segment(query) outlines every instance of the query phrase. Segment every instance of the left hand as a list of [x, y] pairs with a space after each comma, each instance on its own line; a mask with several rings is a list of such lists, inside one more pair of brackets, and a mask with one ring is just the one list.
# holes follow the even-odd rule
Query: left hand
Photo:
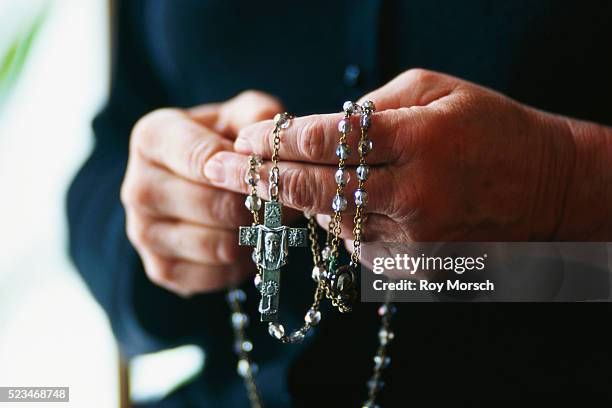
[[[545, 113], [518, 103], [496, 92], [450, 76], [418, 69], [405, 72], [381, 88], [363, 97], [375, 103], [377, 111], [373, 116], [369, 133], [375, 147], [366, 160], [373, 167], [366, 186], [369, 195], [368, 218], [365, 228], [367, 240], [400, 242], [425, 241], [480, 241], [549, 240], [561, 237], [565, 228], [563, 212], [576, 163], [575, 141], [565, 118]], [[326, 228], [336, 187], [334, 176], [337, 166], [338, 121], [343, 117], [336, 113], [296, 118], [282, 134], [280, 153], [280, 201], [291, 207], [319, 214], [319, 222]], [[246, 193], [247, 187], [243, 180], [248, 167], [246, 154], [257, 153], [269, 160], [271, 153], [270, 134], [273, 126], [271, 121], [264, 121], [243, 129], [235, 142], [235, 152], [224, 151], [217, 153], [217, 159], [224, 163], [225, 177], [221, 187]], [[354, 118], [349, 144], [353, 152], [347, 163], [355, 167], [357, 161], [358, 119]], [[351, 239], [354, 206], [349, 205], [342, 222], [342, 238]], [[350, 204], [356, 185], [355, 168], [351, 167], [351, 180], [344, 191]]]

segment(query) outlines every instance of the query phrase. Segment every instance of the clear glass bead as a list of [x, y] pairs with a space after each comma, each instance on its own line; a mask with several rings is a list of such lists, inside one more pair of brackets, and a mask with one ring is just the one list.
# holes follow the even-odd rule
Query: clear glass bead
[[245, 181], [248, 185], [252, 186], [256, 186], [257, 184], [260, 180], [260, 176], [258, 172], [254, 170], [249, 170], [245, 176]]
[[397, 310], [396, 306], [392, 304], [386, 305], [388, 304], [384, 304], [379, 307], [377, 312], [379, 316], [383, 316], [387, 314], [395, 314]]
[[322, 251], [321, 254], [323, 260], [328, 260], [330, 257], [332, 253], [331, 247], [327, 246], [325, 246]]
[[230, 303], [237, 302], [244, 302], [246, 299], [246, 295], [244, 291], [240, 289], [235, 289], [230, 291], [229, 291], [227, 295], [227, 299]]
[[246, 208], [250, 211], [258, 211], [261, 207], [261, 199], [256, 195], [249, 195], [245, 200], [245, 204]]
[[304, 319], [306, 323], [310, 324], [311, 325], [316, 325], [320, 322], [321, 318], [321, 312], [312, 308], [307, 311], [307, 312]]
[[375, 367], [377, 370], [380, 369], [385, 368], [389, 365], [391, 360], [390, 357], [383, 357], [377, 354], [374, 358]]
[[371, 111], [375, 111], [375, 105], [372, 100], [367, 100], [362, 103], [362, 109], [365, 110]]
[[232, 322], [232, 326], [237, 330], [245, 327], [248, 325], [249, 321], [248, 315], [238, 312], [233, 312], [231, 318]]
[[333, 211], [337, 212], [341, 212], [347, 209], [347, 201], [345, 197], [337, 194], [334, 198], [332, 202], [332, 207]]
[[345, 186], [350, 180], [350, 175], [349, 170], [341, 168], [343, 169], [338, 169], [335, 174], [335, 180], [338, 185]]
[[359, 142], [358, 148], [360, 155], [365, 156], [371, 151], [373, 147], [373, 142], [369, 139], [364, 139]]
[[370, 173], [370, 169], [368, 165], [367, 165], [361, 164], [363, 165], [359, 165], [356, 169], [356, 172], [358, 179], [362, 181], [366, 181], [368, 178]]
[[341, 159], [345, 160], [350, 156], [351, 152], [351, 150], [349, 146], [345, 143], [340, 143], [342, 144], [339, 144], [336, 150], [336, 156], [340, 158]]
[[269, 334], [277, 339], [281, 339], [285, 334], [285, 330], [283, 325], [281, 324], [274, 323], [270, 323], [268, 327]]
[[238, 362], [237, 367], [237, 371], [240, 376], [244, 378], [248, 377], [250, 375], [254, 375], [257, 373], [258, 369], [257, 365], [254, 363], [252, 363], [245, 359], [240, 359]]
[[256, 274], [253, 281], [255, 288], [259, 290], [262, 282], [262, 278], [260, 274]]
[[368, 198], [367, 192], [361, 189], [357, 189], [354, 194], [355, 202], [356, 206], [367, 206]]
[[346, 114], [351, 115], [360, 113], [361, 109], [361, 107], [356, 103], [352, 101], [345, 101], [343, 105], [343, 110]]
[[317, 266], [314, 266], [312, 272], [311, 276], [313, 280], [313, 281], [318, 283], [320, 279], [322, 274], [322, 270], [321, 267]]
[[341, 120], [340, 120], [338, 124], [338, 131], [341, 133], [345, 134], [350, 133], [352, 129], [352, 126], [350, 120], [351, 119], [345, 118]]
[[379, 335], [379, 341], [382, 346], [386, 345], [391, 341], [392, 341], [394, 337], [394, 333], [393, 332], [383, 328], [379, 332], [378, 337]]
[[245, 352], [251, 352], [253, 349], [253, 345], [251, 341], [247, 340], [242, 340], [244, 341], [237, 341], [234, 346], [234, 350], [236, 353]]
[[360, 118], [360, 125], [361, 127], [366, 129], [370, 127], [371, 125], [371, 116], [369, 115], [362, 115]]
[[273, 120], [275, 126], [279, 126], [280, 128], [285, 129], [289, 127], [290, 123], [290, 116], [286, 113], [279, 113], [277, 114], [276, 114]]
[[256, 170], [259, 170], [263, 164], [263, 160], [261, 156], [257, 154], [254, 154], [250, 156], [250, 163], [254, 166]]
[[297, 331], [293, 331], [289, 336], [289, 341], [292, 343], [300, 343], [304, 340], [305, 336], [303, 332], [300, 330], [295, 330]]

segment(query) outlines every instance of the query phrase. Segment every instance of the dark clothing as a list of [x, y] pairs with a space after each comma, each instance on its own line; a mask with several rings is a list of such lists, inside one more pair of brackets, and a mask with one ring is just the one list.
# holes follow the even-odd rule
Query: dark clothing
[[[407, 68], [420, 67], [445, 72], [495, 89], [524, 103], [557, 113], [612, 125], [612, 51], [612, 3], [533, 0], [493, 1], [394, 1], [260, 2], [176, 0], [132, 0], [115, 3], [112, 80], [109, 102], [94, 122], [96, 143], [94, 151], [77, 176], [69, 192], [70, 252], [81, 274], [108, 315], [123, 352], [128, 356], [186, 343], [200, 344], [208, 354], [203, 374], [160, 406], [246, 407], [246, 394], [235, 369], [229, 317], [223, 293], [200, 295], [186, 301], [148, 281], [138, 256], [126, 238], [119, 191], [127, 160], [129, 133], [136, 120], [151, 110], [165, 106], [189, 106], [227, 99], [246, 89], [258, 89], [278, 96], [297, 115], [339, 111], [343, 100], [354, 99], [379, 86]], [[556, 396], [611, 400], [611, 332], [607, 329], [608, 307], [604, 304], [448, 304], [400, 304], [391, 364], [385, 375], [386, 386], [380, 399], [382, 406], [473, 406], [486, 402], [518, 401], [531, 402]], [[267, 406], [350, 407], [360, 406], [365, 396], [365, 384], [371, 371], [377, 328], [376, 305], [363, 304], [350, 315], [327, 314], [314, 337], [301, 346], [281, 346], [267, 336], [265, 327], [255, 324], [249, 330], [255, 341], [254, 357], [260, 364], [259, 383]], [[311, 268], [305, 251], [294, 250], [292, 273], [284, 275], [283, 311], [293, 328], [302, 318], [313, 285], [303, 289]], [[249, 311], [256, 311], [256, 294], [248, 284]]]

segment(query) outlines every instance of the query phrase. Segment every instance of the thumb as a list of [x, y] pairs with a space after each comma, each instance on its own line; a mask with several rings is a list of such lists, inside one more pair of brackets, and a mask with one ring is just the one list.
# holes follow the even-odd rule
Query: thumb
[[360, 98], [359, 104], [366, 100], [370, 100], [374, 102], [377, 110], [381, 111], [389, 109], [398, 109], [403, 107], [420, 106], [425, 106], [436, 100], [448, 95], [461, 85], [462, 81], [454, 77], [432, 71], [421, 69], [411, 69], [399, 75], [383, 86], [371, 92]]

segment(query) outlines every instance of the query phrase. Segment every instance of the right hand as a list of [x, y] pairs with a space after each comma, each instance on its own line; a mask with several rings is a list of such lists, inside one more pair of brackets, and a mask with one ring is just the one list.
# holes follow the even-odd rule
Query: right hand
[[283, 105], [275, 98], [257, 91], [247, 91], [224, 103], [204, 105], [187, 110], [168, 108], [156, 110], [140, 119], [132, 131], [128, 165], [121, 191], [121, 198], [126, 211], [127, 235], [142, 259], [146, 273], [153, 282], [183, 296], [224, 288], [238, 283], [254, 270], [250, 256], [251, 248], [238, 248], [236, 230], [239, 225], [251, 225], [251, 215], [244, 205], [244, 195], [213, 187], [204, 174], [204, 168], [209, 158], [221, 151], [233, 151], [233, 141], [241, 128], [261, 120], [272, 118], [277, 113], [283, 111]]

